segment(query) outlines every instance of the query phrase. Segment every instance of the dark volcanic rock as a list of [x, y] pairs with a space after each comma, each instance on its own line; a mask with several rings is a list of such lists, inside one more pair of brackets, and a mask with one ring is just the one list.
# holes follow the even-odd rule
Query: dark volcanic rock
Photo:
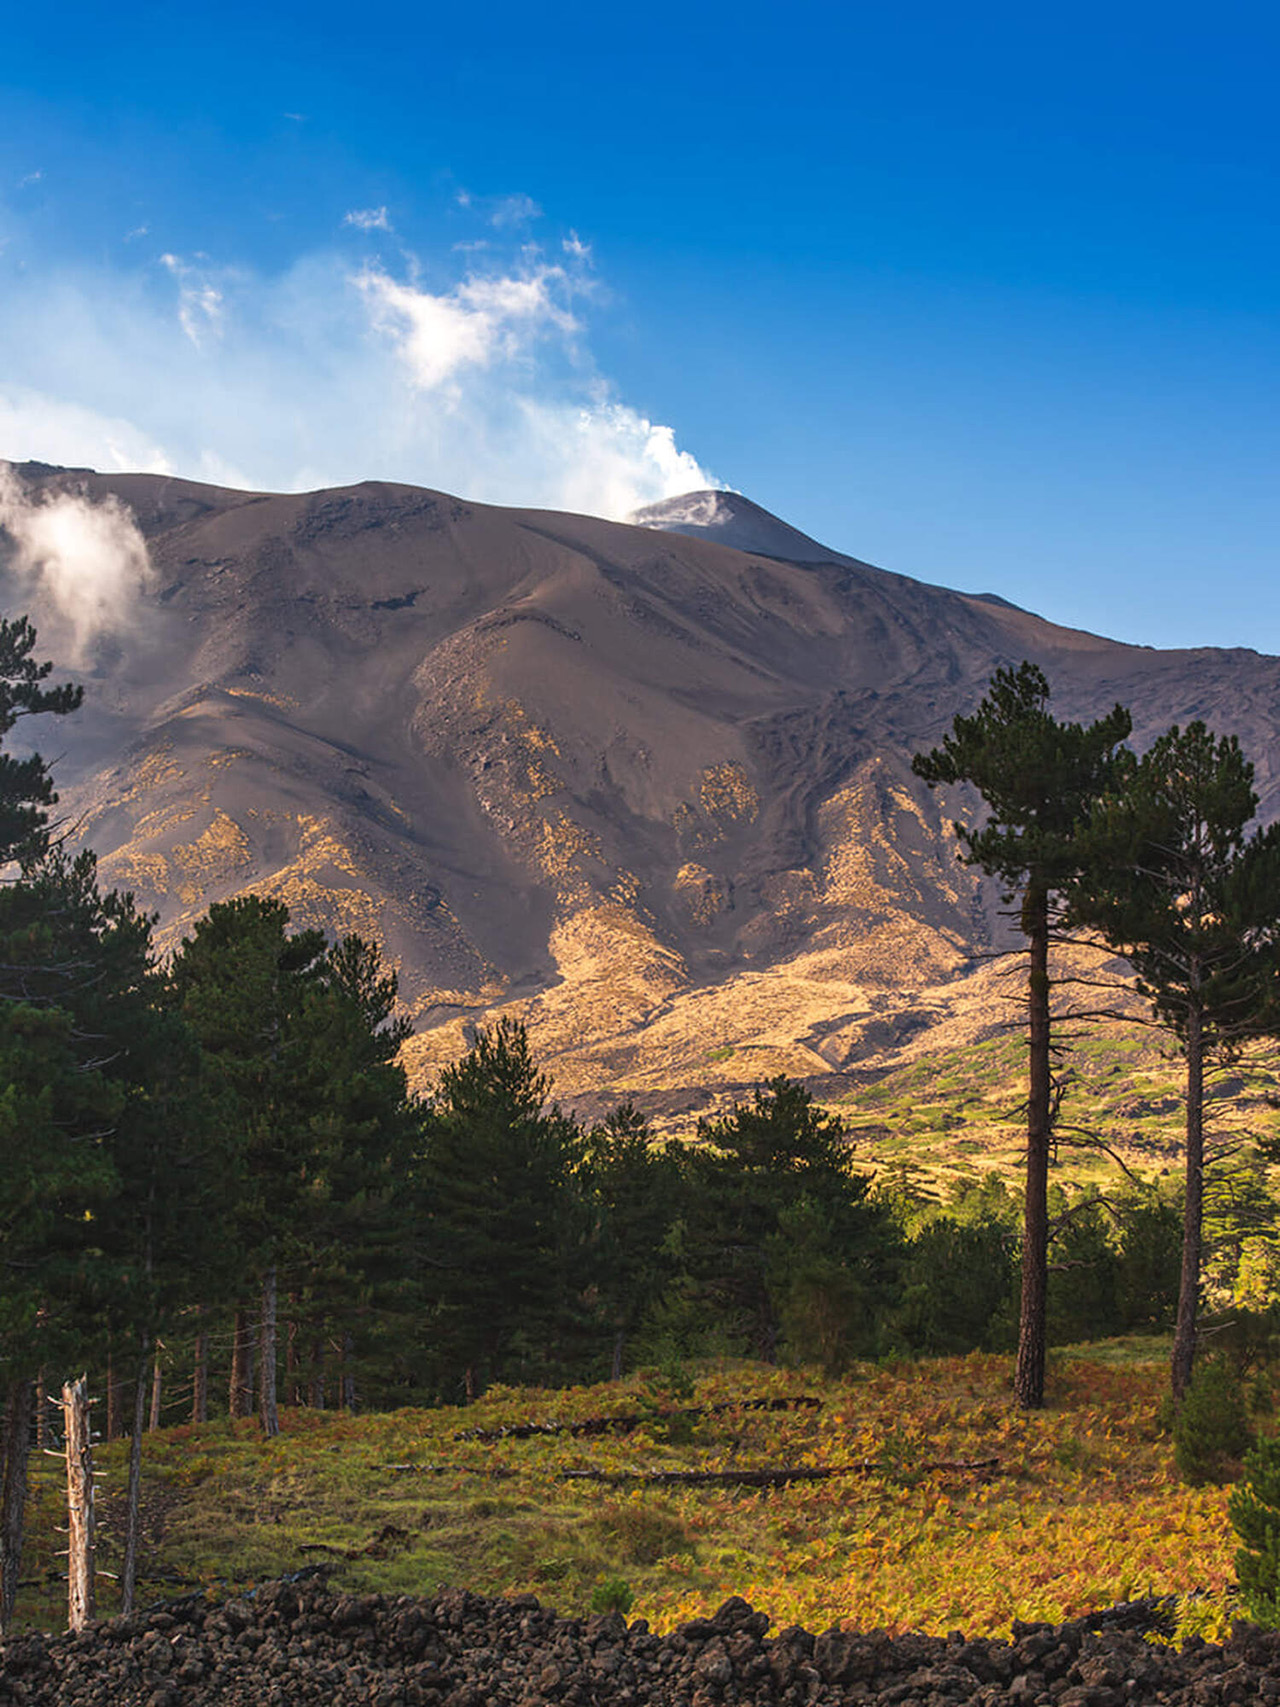
[[197, 1596], [147, 1614], [107, 1622], [77, 1637], [23, 1636], [0, 1647], [0, 1707], [286, 1707], [313, 1702], [332, 1707], [529, 1707], [558, 1701], [569, 1707], [721, 1707], [852, 1707], [853, 1703], [1001, 1707], [1046, 1702], [1065, 1707], [1124, 1707], [1136, 1701], [1185, 1706], [1280, 1701], [1280, 1636], [1241, 1624], [1223, 1647], [1191, 1642], [1179, 1653], [1143, 1639], [1165, 1614], [1163, 1606], [1138, 1605], [1127, 1616], [1021, 1629], [1013, 1642], [837, 1631], [815, 1637], [794, 1627], [768, 1638], [768, 1619], [735, 1597], [712, 1618], [694, 1621], [664, 1638], [615, 1614], [564, 1621], [529, 1595], [498, 1602], [456, 1590], [431, 1598], [336, 1595], [316, 1579], [273, 1584], [244, 1599], [215, 1604]]

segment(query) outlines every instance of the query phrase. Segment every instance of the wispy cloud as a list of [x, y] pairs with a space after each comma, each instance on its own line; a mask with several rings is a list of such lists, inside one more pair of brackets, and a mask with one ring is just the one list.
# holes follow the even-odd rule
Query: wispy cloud
[[488, 216], [490, 224], [499, 230], [524, 225], [542, 217], [542, 208], [534, 199], [523, 193], [499, 197], [489, 210]]
[[377, 230], [387, 232], [392, 230], [387, 207], [383, 205], [376, 208], [350, 210], [344, 216], [342, 224], [366, 232]]
[[[517, 237], [471, 253], [402, 254], [395, 266], [336, 249], [300, 255], [283, 273], [259, 276], [198, 254], [69, 271], [34, 267], [18, 236], [17, 253], [0, 253], [0, 455], [116, 470], [139, 468], [256, 489], [298, 490], [381, 477], [432, 486], [482, 501], [574, 509], [612, 516], [691, 488], [718, 484], [664, 425], [629, 406], [599, 372], [590, 351], [592, 321], [603, 299], [588, 265], [588, 248], [573, 235], [557, 246], [555, 260]], [[485, 209], [475, 214], [494, 233]]]
[[519, 192], [502, 195], [478, 195], [464, 187], [455, 191], [454, 200], [458, 207], [475, 213], [498, 231], [520, 228], [542, 218], [543, 210], [539, 203], [526, 193]]
[[200, 264], [186, 261], [170, 252], [160, 256], [161, 263], [178, 283], [178, 315], [180, 326], [197, 349], [210, 334], [216, 335], [221, 329], [224, 301], [223, 291]]

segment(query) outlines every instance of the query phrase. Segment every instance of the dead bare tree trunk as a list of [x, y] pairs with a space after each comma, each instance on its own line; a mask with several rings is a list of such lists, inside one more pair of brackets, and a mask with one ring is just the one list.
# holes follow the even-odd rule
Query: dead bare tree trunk
[[[194, 1348], [193, 1393], [191, 1421], [196, 1424], [208, 1422], [208, 1357], [209, 1351], [207, 1331], [203, 1327], [197, 1332]], [[200, 1313], [203, 1317], [203, 1306]]]
[[251, 1341], [246, 1311], [237, 1308], [234, 1320], [229, 1402], [229, 1413], [232, 1420], [252, 1414], [252, 1397]]
[[260, 1415], [264, 1437], [273, 1438], [279, 1434], [279, 1423], [276, 1382], [277, 1364], [276, 1339], [277, 1295], [277, 1273], [274, 1265], [267, 1269], [263, 1282], [261, 1318], [259, 1340], [260, 1386]]
[[140, 1337], [127, 1493], [124, 1555], [121, 1573], [121, 1611], [126, 1614], [132, 1612], [135, 1598], [140, 1520], [140, 1485], [142, 1438], [145, 1419], [147, 1383], [150, 1369], [149, 1336], [145, 1333]]
[[4, 1470], [0, 1501], [0, 1634], [6, 1633], [11, 1625], [16, 1601], [22, 1551], [33, 1396], [33, 1382], [19, 1379], [10, 1388], [4, 1416]]
[[84, 1376], [63, 1386], [62, 1399], [67, 1477], [68, 1527], [68, 1629], [73, 1632], [85, 1629], [95, 1616], [94, 1544], [94, 1497], [92, 1452], [87, 1381]]

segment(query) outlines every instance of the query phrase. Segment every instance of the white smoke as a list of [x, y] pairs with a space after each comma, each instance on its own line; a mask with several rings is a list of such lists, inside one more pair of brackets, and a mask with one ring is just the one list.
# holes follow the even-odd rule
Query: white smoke
[[464, 394], [456, 376], [465, 368], [491, 369], [496, 363], [518, 361], [540, 334], [550, 329], [571, 335], [579, 329], [576, 319], [556, 298], [556, 286], [562, 286], [566, 277], [560, 268], [541, 267], [522, 277], [468, 277], [448, 293], [438, 294], [397, 281], [378, 268], [365, 268], [353, 281], [368, 300], [372, 325], [396, 347], [412, 383], [422, 391], [444, 391], [451, 407], [461, 403]]
[[154, 576], [145, 542], [129, 509], [112, 495], [97, 503], [80, 491], [26, 489], [8, 463], [0, 463], [0, 525], [13, 542], [12, 568], [19, 577], [41, 588], [67, 623], [74, 655], [67, 661], [81, 664], [94, 638], [122, 631], [135, 622], [138, 597]]
[[406, 251], [370, 256], [368, 245], [387, 241], [377, 207], [338, 227], [333, 249], [301, 256], [283, 272], [268, 277], [199, 253], [186, 258], [139, 240], [120, 250], [112, 266], [46, 267], [24, 250], [21, 232], [0, 253], [0, 456], [117, 470], [135, 468], [261, 490], [303, 490], [380, 478], [440, 488], [479, 501], [575, 510], [616, 518], [689, 489], [722, 484], [677, 444], [674, 431], [623, 401], [591, 359], [591, 320], [607, 297], [592, 273], [590, 246], [571, 233], [550, 252], [518, 235], [500, 252], [493, 209], [478, 205], [473, 216], [485, 246], [459, 244], [429, 260]]

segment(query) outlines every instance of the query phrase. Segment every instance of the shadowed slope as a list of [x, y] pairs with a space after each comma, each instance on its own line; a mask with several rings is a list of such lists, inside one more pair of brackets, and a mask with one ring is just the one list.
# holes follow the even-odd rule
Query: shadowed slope
[[[119, 496], [146, 534], [157, 577], [124, 638], [101, 643], [85, 671], [89, 709], [57, 732], [63, 797], [112, 883], [133, 888], [173, 941], [211, 902], [246, 888], [283, 897], [299, 920], [385, 940], [423, 1033], [412, 1047], [423, 1068], [458, 1051], [466, 1025], [505, 1004], [528, 1021], [563, 1093], [588, 1096], [748, 1083], [777, 1070], [818, 1076], [913, 1046], [942, 1018], [981, 1032], [995, 1017], [985, 975], [962, 977], [999, 930], [995, 895], [956, 864], [940, 803], [910, 777], [910, 756], [977, 700], [994, 666], [1033, 657], [1051, 675], [1058, 714], [1091, 717], [1118, 698], [1132, 705], [1139, 740], [1192, 715], [1240, 733], [1274, 813], [1280, 662], [1245, 651], [1160, 653], [1056, 628], [1008, 605], [923, 585], [826, 551], [732, 494], [675, 501], [678, 528], [629, 526], [576, 516], [492, 508], [382, 482], [306, 495], [241, 494], [165, 478], [47, 471], [27, 465], [31, 486]], [[8, 575], [3, 605], [33, 611], [44, 652], [69, 655], [58, 612]]]

